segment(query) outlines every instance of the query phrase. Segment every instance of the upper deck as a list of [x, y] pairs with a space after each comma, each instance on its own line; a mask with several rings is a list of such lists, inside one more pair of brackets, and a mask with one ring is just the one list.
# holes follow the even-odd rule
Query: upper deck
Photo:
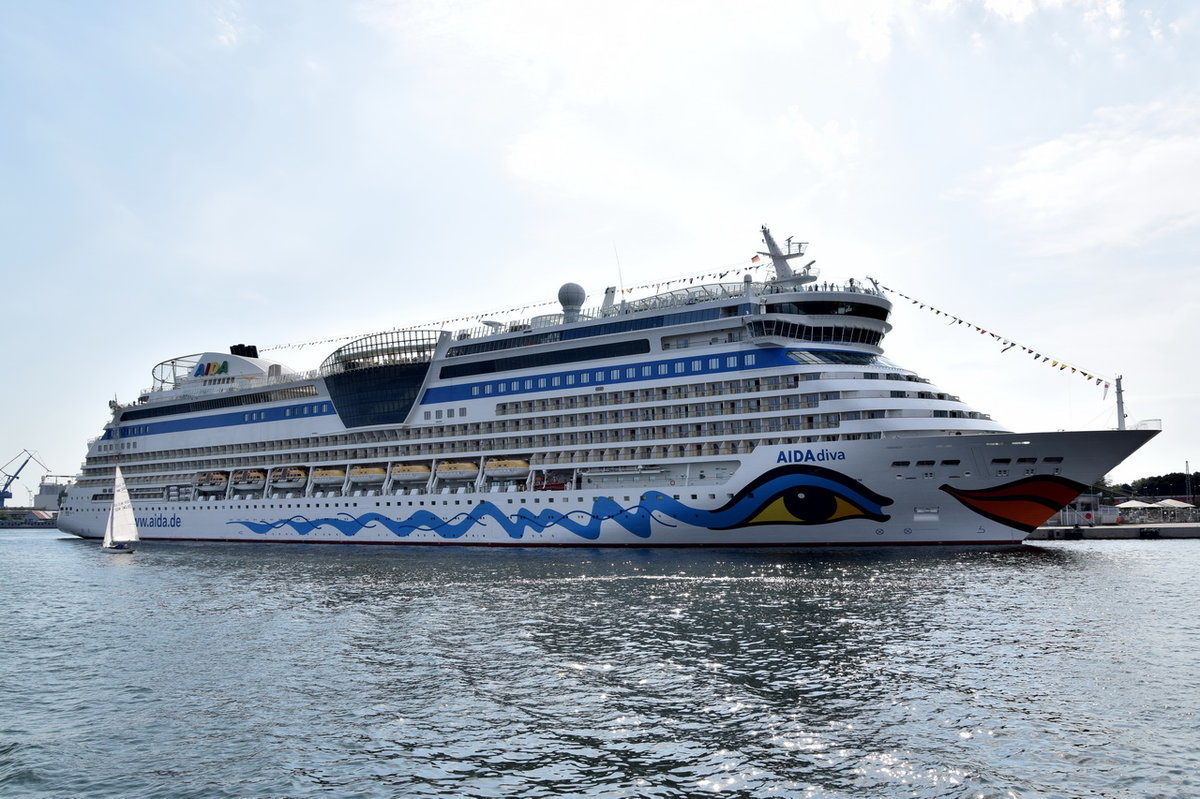
[[[455, 330], [403, 328], [358, 338], [334, 351], [316, 370], [297, 372], [277, 362], [259, 358], [256, 348], [236, 344], [228, 354], [209, 352], [170, 359], [154, 367], [154, 386], [143, 391], [133, 406], [256, 391], [321, 379], [368, 367], [429, 364], [436, 357], [452, 359], [569, 340], [614, 335], [734, 317], [758, 317], [762, 319], [749, 329], [749, 338], [764, 341], [798, 341], [876, 347], [887, 330], [891, 304], [880, 289], [851, 279], [844, 283], [821, 282], [811, 263], [794, 272], [787, 262], [804, 254], [806, 244], [788, 241], [785, 249], [779, 248], [764, 227], [764, 239], [777, 276], [764, 281], [753, 281], [749, 273], [737, 282], [693, 283], [703, 278], [681, 278], [667, 283], [688, 283], [684, 287], [618, 301], [616, 288], [607, 288], [602, 305], [583, 310], [584, 290], [575, 284], [566, 284], [558, 291], [562, 312], [498, 321], [479, 314], [480, 326]], [[795, 316], [824, 319], [809, 326]], [[839, 329], [852, 330], [853, 334], [830, 333]]]

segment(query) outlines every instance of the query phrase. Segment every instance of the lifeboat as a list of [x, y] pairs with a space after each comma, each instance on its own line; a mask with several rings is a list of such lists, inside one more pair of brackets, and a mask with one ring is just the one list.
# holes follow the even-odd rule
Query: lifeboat
[[391, 467], [391, 474], [393, 482], [409, 482], [424, 481], [428, 480], [430, 474], [430, 470], [429, 466], [422, 464], [396, 464]]
[[213, 472], [202, 472], [197, 474], [196, 479], [196, 487], [197, 491], [209, 493], [212, 492], [224, 492], [228, 483], [228, 476], [225, 472], [215, 471]]
[[340, 485], [344, 482], [346, 475], [345, 469], [340, 467], [318, 467], [313, 470], [312, 477], [312, 483], [315, 485]]
[[514, 479], [527, 477], [530, 471], [529, 461], [518, 459], [488, 459], [484, 465], [484, 475], [490, 478], [501, 479]]
[[289, 467], [277, 467], [271, 470], [270, 485], [277, 489], [296, 489], [305, 487], [307, 479], [307, 470], [303, 467], [293, 466]]
[[239, 491], [249, 491], [263, 488], [266, 480], [266, 476], [264, 471], [257, 469], [234, 470], [231, 479], [231, 483], [234, 490]]
[[479, 468], [477, 464], [468, 462], [446, 462], [438, 464], [436, 473], [438, 478], [446, 480], [471, 480], [475, 479], [479, 472]]
[[383, 482], [387, 475], [387, 471], [383, 467], [373, 466], [352, 466], [349, 474], [349, 478], [352, 483], [367, 484]]

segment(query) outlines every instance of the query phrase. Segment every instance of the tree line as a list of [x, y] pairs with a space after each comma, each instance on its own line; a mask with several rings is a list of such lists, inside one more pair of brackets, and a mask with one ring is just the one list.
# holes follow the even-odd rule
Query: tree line
[[1175, 472], [1166, 474], [1142, 478], [1126, 483], [1114, 483], [1105, 478], [1092, 487], [1094, 492], [1101, 494], [1103, 498], [1122, 500], [1137, 496], [1162, 497], [1175, 497], [1190, 501], [1200, 489], [1200, 472], [1189, 474], [1182, 472]]

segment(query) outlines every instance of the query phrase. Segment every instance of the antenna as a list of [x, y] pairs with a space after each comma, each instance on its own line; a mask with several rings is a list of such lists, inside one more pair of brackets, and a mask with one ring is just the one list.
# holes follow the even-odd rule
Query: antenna
[[618, 273], [618, 286], [621, 294], [624, 294], [623, 276], [622, 275], [621, 266], [617, 249], [615, 242], [613, 242], [614, 256], [615, 256]]

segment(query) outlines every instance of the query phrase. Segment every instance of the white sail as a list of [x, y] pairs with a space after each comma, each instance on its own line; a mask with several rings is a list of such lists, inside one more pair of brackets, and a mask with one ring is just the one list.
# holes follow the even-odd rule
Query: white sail
[[111, 548], [118, 544], [129, 544], [139, 540], [136, 522], [130, 498], [121, 469], [117, 465], [115, 474], [113, 501], [106, 524], [102, 547]]

